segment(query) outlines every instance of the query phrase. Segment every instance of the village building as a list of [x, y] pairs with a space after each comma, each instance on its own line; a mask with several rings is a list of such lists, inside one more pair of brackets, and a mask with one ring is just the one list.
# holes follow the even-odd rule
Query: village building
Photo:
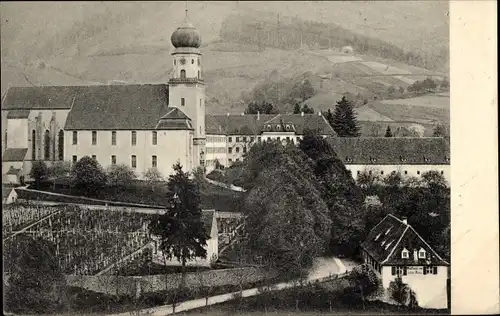
[[442, 258], [408, 223], [406, 219], [401, 220], [394, 216], [389, 214], [371, 230], [366, 239], [361, 245], [361, 252], [363, 259], [381, 279], [386, 298], [390, 297], [387, 290], [391, 281], [395, 280], [397, 276], [401, 277], [403, 282], [407, 284], [415, 293], [419, 306], [424, 308], [443, 309], [448, 307], [448, 296], [447, 286], [449, 275], [449, 263]]
[[17, 193], [14, 187], [6, 186], [2, 186], [2, 204], [11, 204], [17, 201], [18, 197]]

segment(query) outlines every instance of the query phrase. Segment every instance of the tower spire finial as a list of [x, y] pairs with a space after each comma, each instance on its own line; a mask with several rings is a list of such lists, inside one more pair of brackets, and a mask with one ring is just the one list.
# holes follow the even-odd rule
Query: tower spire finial
[[185, 2], [185, 16], [187, 20], [188, 17], [188, 9], [187, 0]]

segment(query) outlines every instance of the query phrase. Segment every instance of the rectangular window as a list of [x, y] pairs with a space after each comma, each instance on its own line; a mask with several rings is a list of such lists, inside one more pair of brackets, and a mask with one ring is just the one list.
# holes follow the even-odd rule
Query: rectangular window
[[152, 158], [152, 166], [153, 168], [157, 168], [157, 156], [153, 155]]
[[239, 153], [240, 149], [239, 147], [236, 147], [236, 153]]
[[135, 146], [136, 144], [137, 139], [136, 138], [136, 131], [132, 131], [131, 134], [131, 140], [132, 146]]
[[239, 137], [236, 137], [235, 141], [238, 142], [239, 142]]
[[247, 137], [243, 137], [243, 142], [246, 142]]
[[92, 131], [92, 145], [97, 145], [97, 131]]
[[77, 131], [73, 131], [73, 140], [72, 138], [73, 142], [73, 145], [77, 145], [78, 139], [78, 133]]
[[232, 137], [228, 137], [228, 142], [232, 142]]
[[111, 164], [114, 165], [116, 164], [116, 157], [117, 156], [113, 155], [111, 157]]
[[75, 163], [77, 162], [77, 157], [78, 156], [74, 155], [72, 157], [72, 162]]
[[230, 157], [228, 161], [231, 163], [233, 162], [233, 161]]
[[384, 173], [384, 171], [381, 171], [381, 175], [385, 174]]
[[153, 145], [157, 145], [157, 133], [158, 132], [154, 131], [152, 133], [152, 143]]
[[96, 155], [92, 155], [92, 159], [94, 160], [98, 160], [97, 159]]
[[250, 137], [250, 141], [253, 142], [254, 141], [254, 137], [252, 137], [254, 136]]
[[405, 170], [404, 173], [406, 176], [408, 173], [408, 171]]
[[423, 273], [424, 275], [431, 274], [437, 275], [438, 273], [437, 267], [435, 266], [424, 266]]
[[279, 142], [281, 138], [279, 137], [277, 137], [277, 139]]
[[420, 171], [417, 171], [417, 175], [420, 175]]
[[185, 106], [185, 98], [181, 98], [181, 106]]
[[228, 149], [228, 153], [232, 154], [230, 153], [232, 153], [232, 149], [230, 146]]
[[136, 168], [137, 166], [136, 156], [134, 155], [132, 155], [131, 158], [131, 162], [132, 168]]
[[246, 153], [247, 152], [247, 148], [245, 147], [243, 147], [243, 153]]
[[110, 136], [112, 136], [111, 143], [112, 145], [116, 145], [116, 131], [112, 131], [112, 135]]
[[261, 137], [258, 137], [258, 142], [261, 142]]

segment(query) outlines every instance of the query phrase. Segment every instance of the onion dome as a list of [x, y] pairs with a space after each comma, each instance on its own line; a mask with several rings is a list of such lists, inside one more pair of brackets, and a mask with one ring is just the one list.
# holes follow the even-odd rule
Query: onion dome
[[198, 30], [188, 21], [186, 15], [183, 25], [179, 27], [172, 33], [171, 37], [171, 41], [172, 45], [176, 48], [186, 47], [189, 48], [199, 48], [202, 43], [201, 36]]

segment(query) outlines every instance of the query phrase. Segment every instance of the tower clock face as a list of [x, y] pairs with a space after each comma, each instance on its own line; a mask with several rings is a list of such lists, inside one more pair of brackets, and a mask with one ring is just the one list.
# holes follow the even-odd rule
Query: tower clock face
[[183, 57], [180, 61], [183, 66], [186, 62], [186, 59], [184, 58]]

